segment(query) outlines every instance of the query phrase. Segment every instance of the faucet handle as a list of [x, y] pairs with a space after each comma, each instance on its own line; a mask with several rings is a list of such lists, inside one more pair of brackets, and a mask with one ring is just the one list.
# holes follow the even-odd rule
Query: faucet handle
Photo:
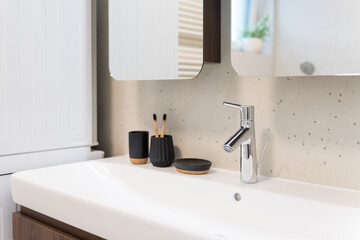
[[270, 141], [269, 139], [267, 140], [266, 141], [263, 148], [261, 155], [257, 163], [257, 167], [258, 167], [263, 158], [265, 152], [267, 148], [267, 146]]
[[242, 107], [243, 106], [236, 104], [227, 102], [223, 102], [223, 105], [232, 107], [239, 108], [241, 111]]
[[250, 106], [240, 105], [232, 103], [227, 102], [223, 102], [223, 105], [232, 107], [237, 108], [240, 110], [241, 120], [244, 121], [250, 120], [254, 120], [254, 106]]

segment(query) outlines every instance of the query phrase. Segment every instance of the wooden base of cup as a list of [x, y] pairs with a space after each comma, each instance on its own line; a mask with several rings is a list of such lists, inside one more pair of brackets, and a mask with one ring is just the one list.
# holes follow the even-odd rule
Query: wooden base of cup
[[181, 173], [188, 174], [199, 175], [203, 174], [207, 174], [208, 172], [208, 170], [200, 171], [198, 171], [184, 170], [176, 168], [177, 171]]
[[134, 164], [146, 164], [146, 163], [148, 160], [148, 158], [144, 158], [140, 159], [130, 158], [131, 163]]

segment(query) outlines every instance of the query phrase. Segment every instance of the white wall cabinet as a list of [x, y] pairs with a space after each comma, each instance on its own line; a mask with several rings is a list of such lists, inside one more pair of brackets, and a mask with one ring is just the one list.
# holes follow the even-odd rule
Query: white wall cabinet
[[0, 176], [0, 240], [11, 240], [12, 238], [11, 224], [12, 218], [12, 213], [16, 211], [16, 205], [11, 199], [10, 178], [12, 177], [9, 175], [3, 175], [5, 176]]

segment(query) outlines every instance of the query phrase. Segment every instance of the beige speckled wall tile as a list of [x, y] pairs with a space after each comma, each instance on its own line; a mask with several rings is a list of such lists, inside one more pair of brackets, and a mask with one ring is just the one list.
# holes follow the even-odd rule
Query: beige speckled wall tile
[[196, 157], [209, 159], [213, 162], [213, 166], [235, 170], [239, 169], [239, 151], [229, 154], [222, 149], [222, 145], [239, 127], [239, 111], [223, 106], [222, 101], [226, 101], [255, 106], [256, 116], [256, 130], [259, 153], [266, 139], [270, 139], [270, 143], [260, 167], [260, 173], [264, 175], [315, 183], [356, 189], [360, 189], [360, 96], [360, 77], [307, 77], [285, 78], [239, 78], [232, 68], [230, 61], [230, 44], [229, 1], [222, 1], [222, 64], [206, 64], [198, 77], [192, 80], [170, 81], [114, 81], [109, 75], [108, 58], [107, 0], [100, 0], [98, 5], [98, 136], [100, 144], [98, 148], [104, 150], [107, 156], [128, 154], [128, 132], [137, 129], [147, 130], [153, 133], [152, 113], [157, 113], [159, 117], [165, 112], [168, 116], [166, 133], [173, 135], [176, 148], [176, 157]]

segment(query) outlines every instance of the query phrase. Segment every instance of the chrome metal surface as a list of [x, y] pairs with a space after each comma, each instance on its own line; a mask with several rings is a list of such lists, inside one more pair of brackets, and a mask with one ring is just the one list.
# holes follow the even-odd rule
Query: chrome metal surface
[[244, 106], [232, 103], [224, 102], [224, 105], [237, 108], [240, 110], [240, 124], [241, 128], [223, 145], [225, 151], [230, 153], [231, 152], [241, 145], [240, 164], [241, 178], [241, 182], [246, 183], [256, 183], [258, 180], [257, 166], [256, 147], [255, 133], [254, 114], [254, 106]]
[[224, 105], [232, 107], [237, 108], [240, 110], [241, 120], [245, 121], [248, 120], [254, 120], [254, 106], [249, 106], [234, 104], [235, 103], [224, 102]]

